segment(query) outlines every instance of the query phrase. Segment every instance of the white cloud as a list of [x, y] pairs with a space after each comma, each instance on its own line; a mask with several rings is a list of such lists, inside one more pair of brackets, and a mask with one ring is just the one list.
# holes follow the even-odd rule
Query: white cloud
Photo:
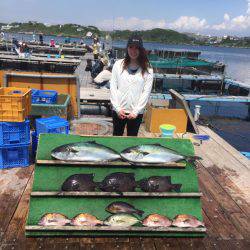
[[172, 29], [177, 30], [181, 32], [194, 32], [205, 33], [209, 32], [216, 33], [220, 33], [223, 31], [229, 33], [235, 33], [243, 32], [247, 35], [250, 35], [250, 0], [246, 0], [247, 4], [247, 8], [245, 14], [240, 15], [235, 17], [232, 17], [227, 13], [224, 14], [222, 23], [213, 24], [208, 24], [206, 18], [201, 18], [194, 16], [181, 16], [177, 19], [172, 22], [169, 22], [164, 19], [157, 20], [145, 19], [140, 19], [136, 17], [126, 18], [122, 17], [118, 17], [113, 20], [111, 19], [107, 19], [95, 25], [104, 30], [111, 30], [115, 29], [122, 30], [126, 29], [133, 30], [146, 30], [155, 28]]
[[229, 21], [230, 20], [230, 16], [226, 13], [224, 15], [224, 21]]
[[105, 20], [98, 24], [96, 25], [99, 27], [105, 30], [119, 29], [124, 30], [124, 29], [135, 30], [146, 30], [156, 28], [166, 28], [166, 22], [164, 19], [160, 20], [156, 20], [145, 19], [141, 19], [134, 17], [133, 17], [126, 19], [123, 17], [119, 17], [113, 20], [109, 19]]
[[250, 15], [250, 0], [248, 0], [247, 3], [248, 7], [247, 8], [247, 14]]
[[207, 23], [206, 19], [201, 19], [197, 17], [193, 16], [181, 16], [175, 21], [171, 23], [170, 23], [169, 27], [173, 29], [175, 29], [183, 31], [196, 31], [204, 29], [206, 29], [210, 26]]
[[212, 28], [213, 29], [220, 31], [221, 30], [236, 31], [250, 29], [250, 0], [247, 0], [247, 7], [246, 14], [244, 15], [237, 16], [233, 18], [230, 19], [230, 17], [226, 12], [224, 15], [224, 20], [222, 23], [213, 25]]

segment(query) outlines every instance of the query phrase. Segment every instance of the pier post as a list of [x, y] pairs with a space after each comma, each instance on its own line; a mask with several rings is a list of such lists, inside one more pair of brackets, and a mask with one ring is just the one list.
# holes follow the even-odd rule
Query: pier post
[[249, 121], [250, 121], [250, 104], [248, 102], [247, 104], [248, 108], [248, 112], [246, 120]]

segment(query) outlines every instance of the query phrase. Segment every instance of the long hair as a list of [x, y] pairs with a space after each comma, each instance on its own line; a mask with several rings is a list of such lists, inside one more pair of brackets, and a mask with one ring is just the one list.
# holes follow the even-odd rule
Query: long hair
[[[149, 61], [147, 57], [146, 50], [142, 47], [137, 48], [139, 49], [139, 55], [137, 59], [138, 63], [142, 70], [142, 74], [143, 76], [145, 72], [148, 72], [148, 67], [149, 69], [150, 65]], [[128, 67], [130, 63], [131, 60], [129, 55], [128, 53], [128, 49], [127, 49], [125, 58], [123, 62], [123, 70], [129, 69], [128, 68]]]

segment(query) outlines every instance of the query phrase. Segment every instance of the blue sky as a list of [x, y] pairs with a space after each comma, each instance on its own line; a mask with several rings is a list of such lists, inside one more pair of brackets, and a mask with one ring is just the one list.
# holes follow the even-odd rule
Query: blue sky
[[21, 0], [0, 0], [0, 22], [25, 21], [29, 20], [42, 22], [50, 24], [67, 23], [75, 23], [83, 25], [95, 25], [100, 28], [105, 30], [120, 29], [129, 29], [133, 30], [138, 29], [150, 29], [155, 27], [172, 29], [183, 32], [191, 32], [203, 34], [212, 34], [223, 35], [230, 34], [250, 36], [250, 0], [148, 0], [107, 0], [103, 1], [99, 0]]

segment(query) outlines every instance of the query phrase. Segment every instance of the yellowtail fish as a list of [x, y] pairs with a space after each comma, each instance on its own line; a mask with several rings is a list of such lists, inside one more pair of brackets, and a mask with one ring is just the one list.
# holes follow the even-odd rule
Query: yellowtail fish
[[94, 141], [89, 141], [87, 142], [82, 142], [67, 144], [58, 147], [52, 150], [51, 155], [54, 158], [58, 160], [67, 161], [93, 162], [103, 162], [103, 163], [117, 160], [121, 159], [119, 154], [112, 149], [103, 145], [99, 144]]

